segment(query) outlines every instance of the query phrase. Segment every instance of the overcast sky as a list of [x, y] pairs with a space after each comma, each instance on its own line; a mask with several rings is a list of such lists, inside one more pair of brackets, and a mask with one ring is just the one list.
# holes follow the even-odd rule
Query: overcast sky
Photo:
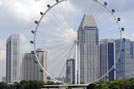
[[[52, 3], [56, 0], [0, 0], [0, 36], [0, 81], [3, 76], [5, 76], [6, 62], [5, 56], [6, 50], [5, 43], [7, 38], [12, 34], [21, 34], [21, 38], [23, 42], [23, 43], [28, 49], [29, 45], [27, 42], [33, 38], [33, 37], [30, 33], [31, 30], [35, 28], [35, 24], [33, 22], [34, 20], [39, 18], [40, 16], [39, 12], [46, 9], [46, 5], [49, 1], [49, 3]], [[125, 29], [124, 37], [130, 38], [133, 39], [134, 37], [134, 5], [133, 7], [134, 0], [104, 0], [107, 1], [110, 5], [111, 7], [109, 8], [115, 8], [116, 10], [116, 15], [117, 15], [122, 18], [121, 27], [122, 25]]]

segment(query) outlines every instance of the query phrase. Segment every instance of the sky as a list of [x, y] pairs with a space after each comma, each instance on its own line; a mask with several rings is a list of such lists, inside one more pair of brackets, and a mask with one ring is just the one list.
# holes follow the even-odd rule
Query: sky
[[[47, 3], [52, 3], [56, 1], [54, 0], [0, 0], [0, 37], [0, 80], [1, 82], [1, 78], [5, 76], [6, 68], [6, 39], [12, 34], [20, 34], [21, 38], [22, 44], [27, 51], [31, 48], [31, 45], [29, 44], [29, 40], [33, 39], [33, 35], [29, 32], [35, 28], [34, 20], [39, 19], [40, 15], [39, 12], [42, 11], [46, 10], [46, 7]], [[129, 38], [129, 39], [133, 40], [134, 38], [134, 24], [133, 26], [134, 20], [133, 21], [134, 15], [134, 7], [133, 5], [134, 1], [132, 0], [121, 0], [123, 1], [117, 0], [105, 0], [106, 1], [107, 1], [110, 6], [110, 8], [115, 8], [116, 12], [116, 15], [123, 19], [122, 20], [120, 23], [121, 26], [125, 28], [125, 32], [123, 33], [123, 37]], [[104, 0], [100, 0], [100, 1], [104, 1]]]

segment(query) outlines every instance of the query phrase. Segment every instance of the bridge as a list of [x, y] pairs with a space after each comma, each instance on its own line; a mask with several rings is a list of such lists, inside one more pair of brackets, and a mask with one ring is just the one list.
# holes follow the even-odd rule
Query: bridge
[[72, 84], [68, 84], [70, 85], [66, 84], [64, 85], [45, 85], [40, 89], [89, 89], [88, 86], [90, 85], [86, 84], [76, 84], [78, 85]]

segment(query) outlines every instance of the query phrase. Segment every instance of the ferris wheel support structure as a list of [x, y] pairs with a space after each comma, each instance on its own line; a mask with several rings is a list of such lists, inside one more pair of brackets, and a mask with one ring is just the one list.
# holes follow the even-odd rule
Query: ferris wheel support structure
[[[34, 31], [30, 31], [34, 34], [34, 40], [29, 42], [32, 43], [34, 48], [35, 57], [36, 57], [38, 63], [43, 71], [50, 77], [55, 81], [58, 82], [65, 84], [65, 83], [56, 79], [55, 80], [55, 76], [54, 78], [50, 73], [46, 71], [39, 61], [36, 51], [37, 47], [36, 46], [36, 39], [37, 41], [36, 37], [38, 29], [39, 26], [42, 20], [47, 13], [53, 8], [57, 5], [65, 1], [69, 1], [67, 0], [56, 0], [56, 3], [51, 6], [49, 4], [47, 5], [48, 9], [44, 12], [40, 12], [41, 16], [41, 18], [37, 21], [35, 21], [36, 27]], [[75, 52], [76, 52], [75, 55], [76, 56], [75, 59], [75, 84], [80, 84], [80, 45], [78, 40], [73, 41], [75, 42], [76, 49]], [[95, 2], [99, 4], [105, 8], [113, 17], [115, 21], [118, 26], [119, 32], [120, 30], [120, 34], [121, 44], [120, 49], [121, 51], [122, 47], [122, 31], [124, 31], [124, 28], [120, 28], [119, 24], [120, 18], [116, 18], [114, 14], [115, 10], [114, 9], [110, 10], [111, 9], [107, 8], [107, 4], [105, 1], [104, 4], [101, 3], [97, 0], [92, 0]], [[121, 52], [120, 50], [119, 52], [119, 54], [117, 58], [115, 63], [114, 64], [107, 72], [108, 73], [106, 73], [102, 76], [96, 80], [92, 81], [94, 82], [98, 81], [105, 77], [114, 67], [114, 66], [118, 60]]]
[[80, 51], [79, 40], [75, 40], [76, 51], [75, 54], [76, 54], [75, 57], [75, 84], [80, 84]]

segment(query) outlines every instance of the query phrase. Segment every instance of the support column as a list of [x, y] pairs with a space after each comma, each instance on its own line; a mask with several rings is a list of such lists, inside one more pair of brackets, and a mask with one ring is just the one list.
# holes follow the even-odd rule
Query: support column
[[75, 42], [76, 47], [76, 51], [75, 55], [76, 53], [75, 57], [76, 55], [75, 62], [75, 84], [80, 84], [80, 50], [79, 41], [77, 39]]
[[77, 69], [78, 71], [77, 64], [77, 59], [78, 61], [77, 57], [78, 59], [77, 52], [77, 39], [75, 42], [76, 47], [75, 58], [76, 56], [75, 61], [75, 83], [76, 85], [78, 80], [76, 79], [78, 78], [77, 75]]

